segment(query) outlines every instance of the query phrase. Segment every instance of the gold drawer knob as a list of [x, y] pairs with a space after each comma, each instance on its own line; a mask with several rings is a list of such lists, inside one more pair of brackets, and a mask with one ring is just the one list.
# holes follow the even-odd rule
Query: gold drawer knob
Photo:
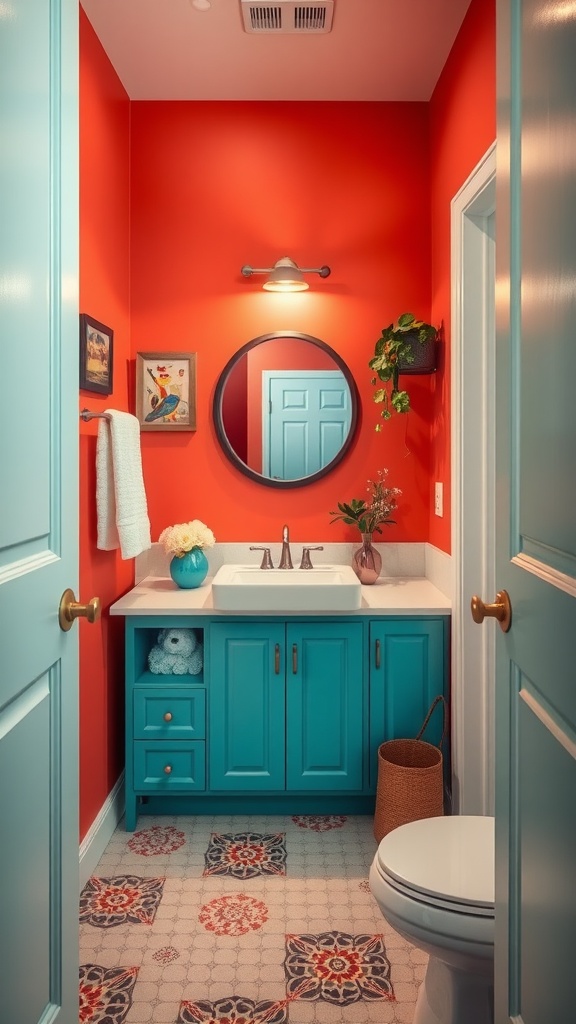
[[169, 722], [172, 720], [172, 716], [173, 717], [171, 712], [166, 712], [163, 717], [164, 719], [164, 721]]
[[166, 765], [163, 770], [165, 774], [169, 775], [172, 771], [172, 766], [170, 765]]

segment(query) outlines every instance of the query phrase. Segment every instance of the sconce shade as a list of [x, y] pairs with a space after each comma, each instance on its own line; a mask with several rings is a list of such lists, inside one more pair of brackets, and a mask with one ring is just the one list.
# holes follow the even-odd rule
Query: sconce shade
[[269, 275], [263, 286], [263, 290], [277, 292], [293, 292], [306, 290], [310, 287], [303, 277], [307, 273], [318, 273], [320, 277], [328, 277], [331, 271], [326, 265], [319, 268], [298, 268], [295, 262], [288, 257], [283, 257], [277, 261], [272, 268], [256, 268], [246, 265], [241, 268], [242, 275], [246, 277], [260, 273]]
[[284, 257], [276, 262], [267, 281], [263, 284], [263, 289], [269, 291], [291, 292], [298, 291], [307, 290], [309, 286], [302, 273], [291, 259]]

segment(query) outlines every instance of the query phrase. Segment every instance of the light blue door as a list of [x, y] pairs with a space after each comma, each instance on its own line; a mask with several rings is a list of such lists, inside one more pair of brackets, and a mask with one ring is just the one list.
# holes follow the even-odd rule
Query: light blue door
[[573, 1020], [575, 1011], [576, 887], [576, 278], [576, 13], [573, 5], [535, 0], [498, 0], [499, 104], [497, 167], [497, 452], [496, 506], [497, 518], [496, 582], [512, 599], [512, 624], [507, 634], [488, 622], [480, 628], [497, 628], [496, 697], [496, 801], [497, 837], [496, 1022], [539, 1024]]
[[341, 449], [349, 433], [351, 421], [351, 400], [349, 387], [341, 371], [265, 371], [263, 375], [263, 463], [265, 475], [275, 479], [294, 480], [312, 475], [330, 463]]
[[0, 334], [2, 369], [0, 424], [0, 788], [0, 1019], [7, 1024], [76, 1024], [78, 1017], [77, 643], [78, 626], [66, 633], [59, 628], [58, 611], [62, 592], [77, 585], [78, 316], [77, 311], [78, 168], [77, 119], [78, 32], [76, 0], [13, 0], [0, 6]]

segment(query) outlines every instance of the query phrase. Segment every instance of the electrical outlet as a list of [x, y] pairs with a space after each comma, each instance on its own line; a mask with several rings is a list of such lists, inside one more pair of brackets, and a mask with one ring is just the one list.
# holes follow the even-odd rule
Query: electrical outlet
[[443, 517], [443, 485], [440, 481], [435, 483], [434, 502], [434, 512], [436, 516]]

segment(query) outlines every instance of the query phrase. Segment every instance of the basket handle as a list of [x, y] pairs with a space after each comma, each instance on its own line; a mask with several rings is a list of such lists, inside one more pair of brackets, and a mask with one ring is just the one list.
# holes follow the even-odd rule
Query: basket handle
[[429, 709], [423, 724], [415, 739], [420, 740], [426, 728], [434, 710], [439, 703], [442, 703], [443, 707], [443, 729], [441, 739], [437, 747], [441, 748], [447, 734], [448, 724], [447, 703], [443, 695], [438, 695], [433, 701]]

